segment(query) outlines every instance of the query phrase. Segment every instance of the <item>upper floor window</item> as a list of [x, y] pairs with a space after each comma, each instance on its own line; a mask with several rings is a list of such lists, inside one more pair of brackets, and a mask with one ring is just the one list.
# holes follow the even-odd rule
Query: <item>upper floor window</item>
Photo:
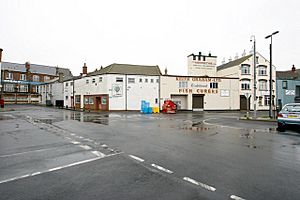
[[123, 78], [121, 77], [116, 77], [116, 82], [123, 82]]
[[243, 64], [241, 67], [241, 74], [250, 74], [250, 65], [246, 64]]
[[89, 79], [86, 79], [86, 84], [89, 84]]
[[128, 78], [128, 83], [135, 83], [135, 78]]
[[188, 86], [188, 82], [186, 81], [180, 81], [179, 84], [179, 88], [187, 88]]
[[260, 65], [258, 68], [258, 75], [267, 75], [267, 66]]
[[44, 76], [44, 80], [45, 82], [50, 80], [50, 77], [48, 76]]
[[10, 92], [14, 92], [14, 84], [5, 84], [4, 91]]
[[142, 83], [142, 78], [141, 79], [140, 77], [139, 82]]
[[159, 83], [159, 79], [156, 79], [156, 83]]
[[95, 83], [95, 78], [93, 78], [92, 81], [92, 83]]
[[267, 81], [265, 80], [260, 80], [259, 83], [259, 90], [263, 91], [267, 90]]
[[145, 82], [146, 83], [148, 83], [148, 79], [146, 77]]
[[6, 75], [6, 79], [12, 80], [13, 78], [13, 74], [11, 72], [7, 72]]
[[218, 83], [210, 83], [210, 88], [218, 88]]
[[101, 77], [99, 77], [99, 82], [102, 82], [103, 80], [103, 78]]
[[242, 90], [250, 90], [250, 80], [242, 80], [241, 87]]
[[20, 80], [25, 81], [26, 79], [26, 74], [20, 74]]
[[39, 75], [33, 75], [33, 77], [32, 81], [39, 82], [40, 78]]
[[68, 82], [67, 83], [66, 81], [65, 86], [68, 87]]
[[154, 79], [151, 79], [151, 83], [155, 82], [154, 81]]
[[70, 82], [70, 86], [73, 86], [73, 82]]
[[288, 82], [286, 81], [282, 81], [282, 89], [287, 89], [288, 87]]

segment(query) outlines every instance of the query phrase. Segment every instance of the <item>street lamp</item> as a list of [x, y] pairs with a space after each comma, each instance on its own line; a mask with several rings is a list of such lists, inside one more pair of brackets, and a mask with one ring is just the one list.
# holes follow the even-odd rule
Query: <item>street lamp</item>
[[256, 110], [256, 90], [257, 86], [256, 81], [256, 40], [254, 35], [253, 34], [250, 38], [250, 42], [254, 41], [253, 42], [253, 46], [254, 44], [253, 51], [253, 60], [254, 76], [254, 91], [253, 96], [254, 102], [253, 100], [254, 112], [254, 117], [255, 119], [257, 115]]
[[272, 81], [273, 83], [272, 76], [272, 36], [280, 32], [278, 31], [276, 31], [271, 34], [265, 37], [265, 39], [271, 38], [270, 49], [270, 74], [269, 89], [269, 117], [272, 118]]

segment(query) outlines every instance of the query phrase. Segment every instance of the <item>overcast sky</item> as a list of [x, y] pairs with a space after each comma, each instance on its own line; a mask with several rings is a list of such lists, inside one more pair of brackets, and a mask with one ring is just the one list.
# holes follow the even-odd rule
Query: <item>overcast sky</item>
[[169, 74], [187, 75], [187, 56], [192, 53], [208, 54], [209, 52], [218, 57], [218, 65], [222, 62], [223, 58], [235, 57], [236, 53], [240, 56], [245, 49], [248, 54], [254, 44], [250, 42], [251, 35], [255, 35], [257, 43], [257, 49], [264, 57], [269, 58], [269, 41], [263, 38], [278, 29], [279, 33], [273, 37], [273, 64], [280, 70], [288, 70], [293, 64], [300, 69], [300, 0], [253, 0], [249, 1], [235, 0], [131, 0], [0, 0], [0, 46], [3, 50], [3, 61], [22, 63], [28, 61], [32, 63], [70, 68], [74, 76], [81, 72], [83, 62], [87, 63], [89, 71], [115, 63], [149, 65], [159, 65], [162, 71], [167, 67]]

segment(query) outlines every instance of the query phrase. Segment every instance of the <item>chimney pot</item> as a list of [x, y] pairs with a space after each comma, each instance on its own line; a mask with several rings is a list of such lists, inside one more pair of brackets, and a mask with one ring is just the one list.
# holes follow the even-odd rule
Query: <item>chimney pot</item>
[[87, 67], [85, 62], [84, 65], [82, 68], [82, 74], [85, 75], [87, 74]]
[[295, 66], [293, 64], [292, 68], [292, 72], [295, 72], [296, 70]]

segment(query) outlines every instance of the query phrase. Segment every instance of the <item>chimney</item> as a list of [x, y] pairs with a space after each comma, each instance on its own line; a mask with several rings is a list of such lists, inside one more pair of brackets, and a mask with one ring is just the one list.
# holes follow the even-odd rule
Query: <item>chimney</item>
[[208, 57], [211, 57], [211, 52], [209, 52]]
[[167, 74], [168, 71], [166, 67], [165, 69], [165, 74], [163, 75], [167, 75], [168, 73]]
[[61, 72], [59, 72], [59, 81], [58, 79], [59, 83], [61, 83], [63, 82], [63, 73]]
[[293, 64], [292, 68], [292, 72], [295, 72], [296, 70], [295, 66]]
[[201, 54], [203, 53], [199, 52], [199, 55], [198, 60], [201, 60]]
[[84, 65], [82, 68], [82, 74], [85, 75], [87, 74], [87, 67], [85, 62]]
[[3, 49], [0, 48], [0, 62], [2, 62], [2, 53]]
[[26, 62], [25, 64], [26, 72], [29, 72], [30, 70], [30, 62]]

